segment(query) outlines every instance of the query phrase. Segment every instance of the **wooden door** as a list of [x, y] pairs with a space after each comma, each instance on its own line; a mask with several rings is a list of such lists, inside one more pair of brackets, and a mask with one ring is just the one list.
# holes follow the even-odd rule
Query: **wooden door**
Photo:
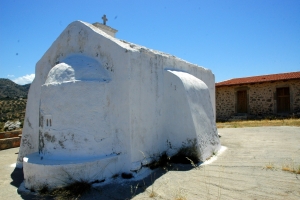
[[277, 92], [276, 90], [277, 96], [277, 112], [280, 113], [289, 112], [290, 110], [290, 94], [289, 87], [285, 87], [283, 88], [277, 88]]
[[237, 113], [247, 113], [247, 91], [245, 90], [241, 90], [243, 91], [237, 91]]

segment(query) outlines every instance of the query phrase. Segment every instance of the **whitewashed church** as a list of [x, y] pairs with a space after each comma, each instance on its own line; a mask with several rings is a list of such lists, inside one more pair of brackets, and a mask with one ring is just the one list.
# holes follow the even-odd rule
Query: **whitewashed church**
[[116, 30], [101, 23], [90, 24], [79, 20], [69, 24], [36, 65], [35, 77], [29, 92], [21, 144], [18, 160], [18, 166], [23, 168], [26, 188], [37, 188], [42, 185], [46, 185], [51, 188], [56, 187], [70, 180], [70, 176], [75, 180], [101, 180], [121, 172], [130, 173], [138, 170], [148, 162], [164, 151], [171, 155], [175, 153], [187, 140], [196, 140], [200, 160], [205, 160], [221, 148], [215, 122], [215, 81], [213, 73], [209, 70], [167, 54], [114, 38]]

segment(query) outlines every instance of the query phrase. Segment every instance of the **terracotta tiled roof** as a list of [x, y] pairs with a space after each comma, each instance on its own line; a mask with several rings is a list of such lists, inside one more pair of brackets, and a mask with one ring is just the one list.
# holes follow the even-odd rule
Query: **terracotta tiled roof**
[[216, 87], [226, 86], [237, 85], [241, 85], [255, 83], [267, 82], [284, 80], [299, 79], [300, 79], [300, 71], [298, 72], [293, 72], [287, 73], [275, 74], [256, 76], [240, 78], [236, 78], [225, 81], [220, 82], [216, 83]]

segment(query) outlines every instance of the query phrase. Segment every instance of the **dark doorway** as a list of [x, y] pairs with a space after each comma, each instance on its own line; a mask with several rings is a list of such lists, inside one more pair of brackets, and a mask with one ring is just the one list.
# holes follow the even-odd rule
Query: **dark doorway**
[[289, 87], [285, 87], [281, 88], [277, 88], [277, 92], [276, 90], [277, 96], [277, 112], [280, 113], [290, 112], [290, 94]]
[[245, 90], [241, 90], [243, 91], [237, 91], [237, 113], [247, 113], [247, 91]]

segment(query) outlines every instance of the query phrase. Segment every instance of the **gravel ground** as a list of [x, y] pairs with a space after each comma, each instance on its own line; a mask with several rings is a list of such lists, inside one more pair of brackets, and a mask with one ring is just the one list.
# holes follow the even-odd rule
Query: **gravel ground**
[[[167, 172], [163, 170], [156, 170], [149, 176], [140, 181], [132, 181], [119, 184], [110, 184], [93, 189], [89, 194], [84, 195], [81, 199], [183, 199], [273, 199], [300, 199], [300, 174], [298, 174], [282, 170], [282, 167], [288, 165], [300, 168], [300, 127], [256, 127], [254, 128], [227, 128], [219, 129], [222, 145], [228, 148], [223, 153], [212, 158], [213, 162], [209, 164], [203, 164], [196, 168], [191, 165], [174, 165], [172, 170]], [[34, 196], [30, 194], [18, 194], [17, 189], [22, 180], [22, 171], [14, 169], [11, 165], [16, 161], [18, 148], [0, 151], [1, 168], [0, 193], [1, 199], [32, 199]]]

